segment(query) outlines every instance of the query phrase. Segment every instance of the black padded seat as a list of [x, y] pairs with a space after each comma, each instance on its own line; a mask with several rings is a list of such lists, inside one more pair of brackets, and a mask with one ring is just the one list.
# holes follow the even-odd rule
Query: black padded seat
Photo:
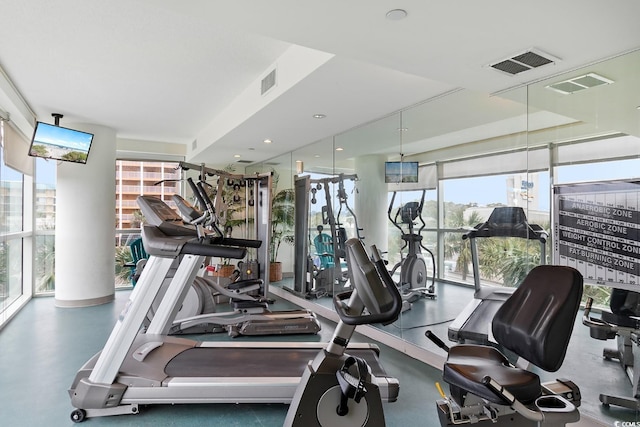
[[601, 319], [608, 323], [622, 327], [636, 329], [640, 329], [640, 293], [624, 289], [614, 288], [611, 293], [610, 302], [610, 308], [611, 312], [603, 311], [601, 315]]
[[616, 325], [622, 327], [634, 329], [640, 329], [640, 319], [637, 317], [632, 317], [628, 315], [624, 315], [612, 313], [607, 311], [602, 311], [601, 315], [601, 319], [606, 322], [610, 324]]
[[482, 378], [487, 375], [496, 380], [519, 400], [526, 404], [534, 401], [541, 394], [540, 378], [535, 374], [528, 371], [510, 366], [507, 358], [499, 351], [493, 347], [461, 344], [451, 348], [443, 372], [443, 380], [452, 386], [458, 387], [497, 404], [507, 404], [482, 383]]

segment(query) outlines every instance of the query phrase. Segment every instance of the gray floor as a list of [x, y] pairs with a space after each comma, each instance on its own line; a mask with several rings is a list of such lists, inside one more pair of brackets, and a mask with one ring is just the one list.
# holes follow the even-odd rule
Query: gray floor
[[[76, 371], [88, 358], [101, 349], [117, 317], [128, 297], [129, 291], [116, 292], [116, 302], [94, 307], [72, 309], [55, 307], [53, 298], [37, 298], [30, 302], [0, 333], [0, 412], [2, 426], [74, 426], [69, 417], [71, 410], [67, 389]], [[145, 407], [139, 415], [88, 419], [85, 425], [150, 426], [200, 426], [281, 426], [286, 414], [287, 405], [182, 405]], [[635, 421], [639, 417], [632, 411], [614, 408], [604, 409], [597, 402], [597, 390], [611, 390], [622, 393], [630, 392], [630, 387], [617, 364], [603, 361], [600, 355], [603, 344], [584, 336], [581, 325], [577, 325], [566, 364], [558, 374], [575, 380], [583, 391], [582, 413], [602, 420], [602, 425], [613, 426], [615, 421]], [[413, 425], [438, 426], [434, 403], [437, 394], [434, 383], [440, 379], [440, 372], [382, 344], [382, 362], [389, 373], [400, 380], [401, 388], [399, 401], [385, 405], [385, 415], [388, 426], [404, 426]], [[447, 306], [458, 306], [460, 300], [455, 287], [441, 285], [438, 290], [439, 298], [435, 301], [427, 300], [417, 303], [412, 311], [403, 318], [403, 328], [442, 319], [442, 315], [448, 312]], [[309, 340], [326, 341], [331, 335], [333, 324], [323, 321], [323, 330], [319, 336], [288, 336], [287, 340]], [[403, 330], [406, 339], [424, 340], [424, 327]], [[276, 308], [287, 308], [287, 303], [279, 302]], [[261, 340], [282, 340], [282, 337], [268, 337]], [[212, 339], [221, 340], [228, 339], [223, 335], [217, 335]], [[355, 336], [355, 341], [369, 341], [361, 336]], [[255, 340], [250, 337], [242, 337], [238, 340]], [[586, 420], [580, 425], [594, 425]], [[446, 330], [446, 324], [436, 328]]]
[[[640, 421], [640, 413], [631, 410], [613, 406], [605, 407], [599, 403], [599, 393], [626, 397], [632, 394], [631, 383], [617, 362], [604, 360], [602, 356], [603, 349], [615, 347], [615, 341], [601, 341], [590, 338], [588, 328], [581, 323], [582, 311], [580, 311], [576, 319], [572, 336], [564, 363], [560, 370], [554, 373], [538, 372], [544, 381], [550, 381], [559, 378], [567, 378], [572, 380], [580, 387], [582, 394], [582, 405], [579, 410], [583, 416], [582, 425], [590, 421], [600, 425], [613, 426], [616, 421]], [[453, 344], [446, 340], [448, 326], [460, 311], [473, 296], [473, 288], [442, 283], [436, 283], [436, 300], [424, 299], [413, 304], [412, 309], [404, 312], [399, 320], [393, 324], [380, 328], [389, 333], [401, 337], [407, 341], [437, 353], [441, 351], [423, 335], [426, 330], [430, 329], [445, 341], [449, 346]], [[432, 402], [438, 396], [434, 388], [426, 386], [423, 391]], [[330, 306], [331, 302], [330, 298], [322, 298], [314, 301], [325, 306]], [[292, 286], [291, 280], [286, 279], [282, 282], [278, 282], [276, 286]], [[432, 383], [440, 379], [436, 377]]]

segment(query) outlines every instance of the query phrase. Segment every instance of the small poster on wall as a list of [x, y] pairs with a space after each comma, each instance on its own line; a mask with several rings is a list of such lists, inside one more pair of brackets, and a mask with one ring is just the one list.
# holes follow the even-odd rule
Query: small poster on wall
[[554, 264], [574, 267], [582, 273], [586, 283], [597, 284], [626, 289], [637, 290], [640, 286], [640, 181], [608, 181], [604, 182], [559, 185], [554, 187]]

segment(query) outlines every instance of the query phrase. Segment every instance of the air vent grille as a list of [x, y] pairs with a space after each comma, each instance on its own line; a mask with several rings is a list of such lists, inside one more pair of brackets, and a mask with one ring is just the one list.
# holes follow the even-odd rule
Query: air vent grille
[[531, 51], [530, 51], [512, 58], [514, 60], [533, 68], [536, 68], [553, 62], [552, 60], [536, 53]]
[[615, 83], [613, 81], [595, 73], [590, 73], [583, 75], [559, 82], [546, 86], [547, 89], [553, 90], [562, 94], [570, 94], [595, 87]]
[[253, 161], [249, 160], [238, 160], [237, 163], [248, 164], [253, 163]]
[[513, 75], [529, 70], [531, 68], [510, 60], [506, 60], [499, 63], [491, 65], [492, 67], [499, 70]]
[[531, 49], [490, 65], [493, 68], [511, 75], [515, 75], [526, 71], [556, 62], [559, 59], [540, 51]]
[[261, 95], [263, 95], [268, 92], [271, 88], [275, 86], [276, 82], [276, 69], [274, 69], [262, 79], [261, 84]]

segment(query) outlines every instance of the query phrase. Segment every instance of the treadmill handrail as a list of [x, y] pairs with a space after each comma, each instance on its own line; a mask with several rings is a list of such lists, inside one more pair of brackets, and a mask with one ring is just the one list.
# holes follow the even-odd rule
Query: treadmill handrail
[[200, 256], [240, 259], [244, 258], [246, 255], [246, 249], [237, 247], [217, 245], [209, 243], [197, 241], [191, 241], [184, 244], [181, 250], [181, 254], [202, 255]]
[[168, 235], [164, 233], [160, 227], [149, 225], [143, 225], [141, 232], [145, 249], [149, 255], [163, 257], [174, 257], [183, 254], [210, 256], [225, 258], [241, 259], [246, 256], [246, 249], [232, 246], [226, 246], [218, 244], [214, 240], [205, 238], [201, 239], [196, 238], [192, 235]]
[[212, 237], [211, 239], [212, 243], [222, 245], [239, 246], [247, 248], [260, 248], [262, 244], [262, 240], [246, 239], [237, 238], [221, 237]]

